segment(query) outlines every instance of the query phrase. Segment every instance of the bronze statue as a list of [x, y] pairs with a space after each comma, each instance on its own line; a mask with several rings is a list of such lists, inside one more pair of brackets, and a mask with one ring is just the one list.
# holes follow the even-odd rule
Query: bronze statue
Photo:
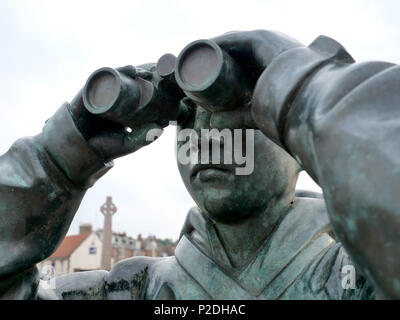
[[[0, 160], [0, 297], [4, 299], [349, 299], [400, 298], [400, 144], [400, 67], [394, 64], [383, 62], [356, 63], [341, 45], [328, 37], [320, 36], [308, 47], [278, 32], [258, 30], [246, 32], [231, 32], [210, 40], [197, 41], [184, 49], [177, 59], [167, 54], [156, 64], [100, 70], [93, 75], [71, 103], [66, 103], [46, 122], [42, 134], [18, 140]], [[251, 174], [236, 174], [240, 164], [236, 159], [230, 163], [178, 162], [179, 171], [187, 189], [198, 206], [189, 210], [174, 257], [163, 258], [136, 257], [119, 262], [111, 271], [90, 271], [58, 277], [54, 291], [40, 288], [36, 264], [52, 254], [64, 237], [86, 191], [112, 167], [112, 160], [131, 153], [150, 143], [149, 132], [161, 132], [171, 121], [177, 122], [177, 149], [186, 142], [178, 138], [185, 129], [199, 134], [202, 129], [253, 130], [254, 162]], [[321, 187], [324, 195], [294, 190], [298, 174], [304, 168]], [[190, 142], [189, 147], [199, 150], [215, 142], [200, 133], [201, 139]], [[225, 137], [216, 141], [224, 150], [229, 144]], [[249, 141], [241, 137], [246, 148]]]

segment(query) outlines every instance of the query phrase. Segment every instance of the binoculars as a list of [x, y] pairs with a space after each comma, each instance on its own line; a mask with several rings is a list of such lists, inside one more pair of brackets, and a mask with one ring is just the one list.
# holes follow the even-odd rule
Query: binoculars
[[102, 68], [96, 71], [89, 77], [83, 90], [83, 99], [86, 109], [92, 113], [121, 124], [133, 128], [143, 123], [156, 122], [165, 127], [171, 121], [184, 122], [191, 112], [185, 104], [178, 102], [186, 96], [199, 105], [211, 112], [231, 110], [242, 106], [251, 100], [251, 91], [245, 76], [238, 64], [212, 40], [199, 40], [191, 43], [184, 48], [177, 58], [171, 54], [164, 55], [159, 59], [153, 72], [153, 82], [134, 75], [129, 76], [113, 68]]

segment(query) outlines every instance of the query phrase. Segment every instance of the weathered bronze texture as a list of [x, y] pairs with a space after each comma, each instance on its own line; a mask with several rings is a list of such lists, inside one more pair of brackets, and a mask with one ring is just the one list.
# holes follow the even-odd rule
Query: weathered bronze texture
[[158, 74], [163, 78], [172, 77], [174, 77], [175, 68], [176, 62], [176, 58], [174, 55], [170, 54], [164, 54], [164, 55], [160, 57], [156, 65], [156, 69]]
[[250, 101], [251, 97], [251, 93], [244, 74], [243, 73], [240, 66], [213, 41], [209, 40], [197, 40], [186, 46], [178, 56], [176, 64], [175, 76], [178, 84], [185, 93], [190, 98], [198, 104], [212, 112], [233, 109], [239, 105], [244, 105]]
[[164, 127], [168, 125], [168, 121], [184, 121], [187, 113], [186, 107], [178, 103], [185, 96], [176, 83], [174, 75], [176, 57], [170, 54], [166, 54], [161, 57], [153, 70], [153, 81], [145, 79], [136, 75], [136, 70], [131, 67], [129, 75], [111, 68], [102, 68], [94, 72], [87, 81], [82, 93], [84, 105], [89, 112], [104, 118], [131, 128], [139, 127], [144, 123], [155, 122]]
[[83, 98], [85, 106], [89, 112], [129, 127], [135, 127], [145, 122], [158, 121], [164, 118], [161, 114], [163, 113], [163, 107], [168, 103], [155, 87], [153, 83], [147, 80], [140, 78], [132, 78], [111, 68], [101, 68], [93, 73], [89, 78], [83, 90]]
[[[162, 57], [157, 64], [124, 67], [98, 76], [99, 86], [86, 88], [86, 101], [104, 108], [101, 114], [89, 112], [80, 91], [70, 103], [65, 103], [46, 123], [41, 134], [17, 140], [0, 160], [0, 298], [6, 299], [349, 299], [400, 298], [400, 121], [400, 68], [397, 64], [376, 61], [357, 63], [337, 41], [321, 35], [307, 47], [280, 32], [257, 30], [228, 33], [207, 41], [202, 40], [188, 46], [174, 64], [175, 57], [169, 54]], [[199, 136], [205, 128], [228, 134], [250, 129], [252, 139], [244, 144], [254, 146], [253, 169], [247, 176], [234, 174], [241, 165], [240, 158], [228, 163], [180, 162], [177, 154], [179, 173], [196, 206], [188, 211], [174, 256], [160, 258], [136, 257], [120, 262], [108, 272], [99, 270], [62, 276], [56, 279], [55, 290], [39, 286], [39, 272], [35, 265], [52, 254], [64, 237], [87, 190], [113, 166], [112, 160], [134, 152], [151, 143], [147, 138], [149, 131], [159, 133], [173, 119], [178, 120], [176, 147], [201, 150], [214, 142], [210, 135], [191, 141], [192, 136]], [[323, 195], [295, 190], [298, 173], [303, 169], [322, 187]], [[177, 137], [190, 131], [189, 145]], [[217, 141], [224, 150], [229, 150], [224, 136]], [[248, 91], [252, 93], [250, 104], [246, 99]], [[142, 90], [138, 101], [136, 85]], [[127, 132], [124, 126], [132, 126], [134, 130]]]
[[83, 99], [85, 106], [91, 113], [99, 115], [113, 121], [120, 122], [130, 121], [140, 104], [143, 103], [143, 96], [148, 96], [153, 93], [151, 86], [143, 86], [136, 80], [112, 68], [101, 68], [93, 73], [88, 79], [83, 91]]
[[175, 79], [175, 72], [176, 62], [177, 58], [171, 54], [165, 54], [160, 57], [156, 65], [156, 70], [158, 74], [162, 79], [158, 85], [160, 89], [167, 96], [170, 101], [179, 101], [186, 96], [183, 91], [179, 87]]

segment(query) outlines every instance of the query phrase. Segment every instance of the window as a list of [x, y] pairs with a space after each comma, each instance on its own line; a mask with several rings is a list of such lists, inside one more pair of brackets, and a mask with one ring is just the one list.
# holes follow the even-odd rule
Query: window
[[96, 254], [96, 247], [90, 247], [89, 250], [89, 254], [93, 255]]

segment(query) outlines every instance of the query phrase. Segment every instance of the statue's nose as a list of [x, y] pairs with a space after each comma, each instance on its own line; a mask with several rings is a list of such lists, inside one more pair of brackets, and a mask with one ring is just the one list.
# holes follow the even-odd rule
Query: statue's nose
[[208, 111], [202, 107], [198, 105], [197, 104], [195, 117], [193, 127], [194, 130], [200, 133], [201, 128], [202, 129], [211, 129], [211, 112]]
[[211, 150], [214, 146], [214, 148], [217, 146], [223, 149], [225, 140], [224, 136], [220, 134], [219, 130], [213, 130], [209, 128], [202, 130], [193, 130], [190, 136], [190, 146], [191, 150], [196, 152], [204, 149]]

